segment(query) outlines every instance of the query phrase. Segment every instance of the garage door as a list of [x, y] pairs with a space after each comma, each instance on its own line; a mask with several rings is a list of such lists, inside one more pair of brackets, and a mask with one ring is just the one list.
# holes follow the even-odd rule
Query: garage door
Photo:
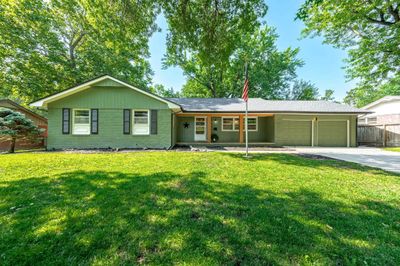
[[346, 147], [347, 145], [347, 121], [318, 121], [318, 146], [341, 147]]
[[312, 121], [285, 120], [283, 122], [282, 120], [282, 124], [284, 139], [281, 141], [285, 144], [283, 145], [294, 146], [311, 146], [312, 132]]

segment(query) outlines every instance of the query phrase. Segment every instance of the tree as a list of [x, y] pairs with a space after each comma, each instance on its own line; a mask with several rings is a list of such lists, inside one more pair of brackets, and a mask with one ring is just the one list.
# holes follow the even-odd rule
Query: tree
[[347, 94], [344, 100], [345, 103], [357, 106], [358, 107], [362, 107], [385, 96], [390, 95], [394, 95], [392, 96], [399, 95], [400, 97], [400, 77], [395, 77], [390, 81], [386, 83], [377, 89], [370, 87], [361, 87], [350, 90]]
[[54, 0], [48, 1], [26, 0], [0, 0], [0, 67], [1, 94], [8, 97], [21, 98], [25, 103], [69, 87], [85, 80], [101, 74], [110, 74], [144, 87], [150, 84], [152, 73], [147, 59], [149, 55], [148, 48], [148, 37], [156, 30], [155, 19], [159, 10], [153, 1], [98, 1], [94, 4], [87, 0]]
[[321, 97], [321, 100], [330, 101], [335, 101], [335, 97], [333, 96], [334, 92], [334, 90], [328, 89], [329, 90], [325, 90], [324, 96]]
[[208, 95], [215, 97], [219, 97], [224, 96], [226, 89], [224, 82], [225, 76], [230, 66], [230, 61], [231, 57], [242, 43], [242, 39], [244, 35], [253, 33], [260, 26], [260, 18], [264, 16], [268, 8], [262, 0], [246, 0], [242, 1], [220, 0], [203, 0], [193, 1], [169, 0], [162, 3], [163, 10], [169, 26], [169, 33], [167, 37], [167, 53], [164, 62], [164, 67], [175, 66], [179, 66], [183, 71], [188, 80], [194, 80], [205, 87], [209, 91]]
[[[369, 95], [375, 90], [379, 90], [379, 86], [391, 86], [391, 80], [398, 79], [400, 75], [400, 5], [398, 1], [390, 0], [343, 0], [339, 1], [333, 0], [307, 0], [302, 6], [297, 14], [297, 18], [303, 20], [306, 26], [304, 33], [306, 35], [320, 35], [324, 37], [325, 42], [347, 50], [349, 57], [347, 60], [347, 74], [349, 79], [359, 79], [358, 87], [349, 92], [349, 98], [358, 105], [361, 105], [355, 97], [365, 95]], [[365, 103], [365, 98], [360, 101]], [[369, 101], [373, 101], [372, 97]]]
[[264, 25], [255, 30], [253, 33], [247, 33], [242, 35], [241, 39], [237, 41], [235, 49], [227, 60], [223, 67], [217, 65], [209, 66], [205, 65], [203, 60], [196, 56], [191, 56], [189, 61], [180, 66], [185, 70], [184, 72], [187, 77], [187, 81], [182, 90], [182, 94], [187, 97], [240, 97], [242, 90], [244, 79], [244, 66], [248, 63], [250, 86], [250, 97], [262, 97], [268, 99], [278, 99], [282, 98], [285, 89], [296, 76], [296, 69], [304, 64], [302, 61], [296, 58], [298, 53], [298, 49], [287, 48], [283, 51], [279, 51], [275, 44], [278, 37], [273, 28]]
[[295, 80], [291, 88], [286, 92], [286, 94], [285, 98], [288, 100], [317, 100], [319, 96], [319, 91], [317, 87], [315, 85], [308, 81], [300, 80]]
[[154, 84], [156, 85], [150, 87], [150, 92], [151, 92], [160, 96], [168, 98], [176, 98], [180, 97], [180, 93], [173, 90], [173, 88], [166, 89], [163, 85], [158, 84]]
[[31, 120], [26, 118], [23, 114], [12, 110], [6, 109], [0, 109], [0, 138], [10, 140], [11, 142], [9, 152], [14, 154], [15, 150], [15, 146], [17, 139], [22, 139], [34, 140], [42, 134], [42, 129], [39, 129]]

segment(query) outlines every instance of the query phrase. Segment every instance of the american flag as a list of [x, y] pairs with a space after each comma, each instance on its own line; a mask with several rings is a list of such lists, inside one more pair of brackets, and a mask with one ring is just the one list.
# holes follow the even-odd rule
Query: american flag
[[243, 89], [242, 98], [246, 103], [248, 100], [248, 94], [249, 86], [249, 82], [248, 78], [246, 78]]

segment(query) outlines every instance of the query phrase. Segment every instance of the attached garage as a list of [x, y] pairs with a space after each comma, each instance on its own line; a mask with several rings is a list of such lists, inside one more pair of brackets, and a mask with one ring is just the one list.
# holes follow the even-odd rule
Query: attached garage
[[312, 146], [313, 132], [312, 134], [313, 123], [311, 119], [304, 120], [296, 119], [281, 119], [279, 127], [281, 134], [281, 141], [284, 145], [293, 146]]
[[316, 145], [324, 147], [344, 147], [348, 146], [349, 138], [348, 133], [349, 135], [348, 120], [322, 120], [317, 122], [317, 141]]
[[275, 144], [282, 146], [309, 146], [332, 147], [352, 147], [356, 146], [356, 116], [352, 115], [345, 115], [317, 114], [309, 115], [277, 114], [275, 117]]

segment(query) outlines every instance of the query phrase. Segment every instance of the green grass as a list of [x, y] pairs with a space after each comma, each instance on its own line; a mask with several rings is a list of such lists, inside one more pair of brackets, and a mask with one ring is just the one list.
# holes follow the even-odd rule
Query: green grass
[[51, 153], [0, 155], [0, 265], [74, 265], [78, 264], [109, 265], [131, 264], [228, 265], [286, 264], [377, 265], [398, 265], [400, 261], [400, 176], [348, 163], [329, 160], [317, 160], [282, 154], [256, 155], [250, 159], [244, 159], [242, 155], [225, 153], [151, 152], [79, 154]]
[[400, 147], [387, 147], [383, 149], [386, 149], [384, 150], [396, 152], [400, 152]]

